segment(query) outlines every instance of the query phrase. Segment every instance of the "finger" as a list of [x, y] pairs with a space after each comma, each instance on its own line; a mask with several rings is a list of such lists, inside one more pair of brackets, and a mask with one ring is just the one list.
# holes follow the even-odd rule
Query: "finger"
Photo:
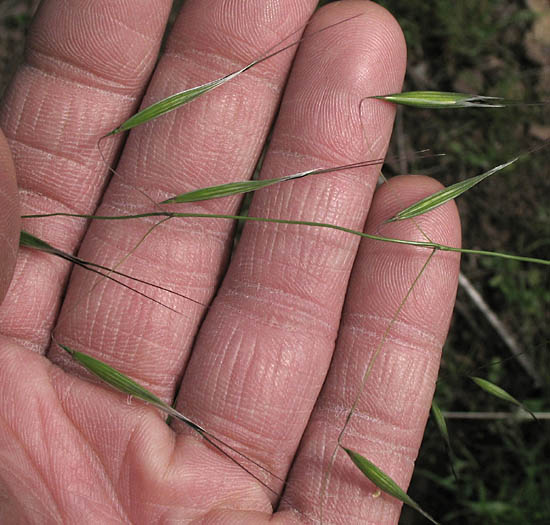
[[[292, 226], [247, 224], [223, 284], [204, 322], [181, 388], [178, 407], [218, 435], [237, 443], [239, 448], [281, 476], [285, 475], [325, 376], [334, 346], [342, 304], [357, 245], [355, 237], [330, 230]], [[391, 131], [394, 112], [390, 105], [371, 105], [362, 123], [359, 114], [359, 100], [366, 95], [400, 89], [404, 71], [405, 51], [401, 32], [394, 19], [384, 10], [371, 2], [352, 1], [332, 4], [316, 14], [308, 30], [314, 31], [335, 21], [359, 14], [363, 15], [303, 43], [293, 66], [262, 177], [295, 172], [315, 166], [333, 166], [384, 155]], [[279, 186], [256, 194], [250, 212], [254, 216], [330, 222], [353, 228], [362, 228], [377, 176], [375, 169], [315, 178]]]
[[[208, 94], [179, 109], [132, 131], [113, 180], [104, 198], [99, 213], [109, 215], [157, 210], [136, 188], [150, 196], [156, 202], [192, 189], [250, 177], [259, 156], [282, 91], [293, 55], [289, 50]], [[135, 378], [164, 399], [171, 401], [204, 311], [204, 306], [164, 294], [154, 296], [179, 311], [179, 315], [114, 284], [102, 282], [89, 293], [96, 281], [82, 272], [76, 272], [69, 288], [56, 332], [57, 339], [100, 358]], [[315, 5], [315, 0], [264, 2], [243, 2], [239, 0], [190, 0], [185, 3], [145, 97], [144, 106], [174, 93], [220, 77], [245, 65], [285, 37], [304, 25]], [[218, 286], [232, 242], [233, 226], [228, 220], [171, 220], [152, 233], [119, 269], [151, 282], [163, 284], [207, 305]], [[155, 222], [144, 220], [93, 223], [79, 252], [81, 256], [112, 266], [125, 257]], [[186, 207], [180, 211], [237, 212], [239, 198], [214, 201]], [[55, 346], [48, 355], [59, 363], [65, 358]], [[66, 359], [64, 366], [75, 366]]]
[[18, 200], [15, 170], [9, 147], [1, 130], [0, 131], [0, 245], [2, 246], [0, 258], [0, 303], [1, 303], [7, 291], [10, 284], [15, 266], [19, 241], [20, 223], [19, 201]]
[[[430, 254], [428, 250], [368, 240], [362, 243], [354, 266], [335, 353], [328, 377], [309, 424], [291, 473], [284, 506], [293, 506], [313, 519], [318, 518], [322, 502], [326, 523], [339, 522], [344, 515], [347, 523], [390, 524], [397, 523], [402, 503], [385, 494], [379, 495], [378, 489], [364, 477], [340, 449], [326, 482], [333, 452], [349, 411], [358, 395], [359, 401], [341, 440], [343, 445], [363, 455], [389, 475], [404, 489], [408, 486], [428, 415], [438, 372], [441, 349], [446, 337], [455, 298], [459, 268], [459, 254], [437, 252], [430, 261], [404, 303], [406, 296]], [[399, 239], [426, 240], [417, 225], [435, 242], [460, 246], [460, 224], [454, 203], [450, 203], [412, 221], [407, 221], [381, 226], [385, 220], [414, 202], [440, 189], [440, 184], [428, 178], [412, 176], [395, 178], [376, 192], [365, 231]], [[372, 362], [372, 368], [361, 394], [363, 377]]]
[[[129, 116], [135, 107], [155, 61], [171, 3], [167, 0], [136, 0], [131, 7], [125, 2], [75, 0], [70, 2], [58, 0], [45, 0], [41, 5], [32, 27], [27, 44], [26, 59], [7, 91], [0, 113], [0, 125], [4, 130], [14, 157], [20, 190], [21, 210], [23, 214], [60, 212], [92, 213], [104, 187], [107, 171], [96, 149], [97, 138]], [[44, 351], [49, 338], [69, 266], [47, 255], [23, 250], [17, 268], [13, 285], [0, 313], [0, 329], [2, 333], [37, 351]], [[25, 222], [24, 227], [61, 249], [72, 251], [78, 245], [86, 225], [84, 221], [51, 218]], [[108, 159], [113, 159], [117, 141], [105, 150]]]

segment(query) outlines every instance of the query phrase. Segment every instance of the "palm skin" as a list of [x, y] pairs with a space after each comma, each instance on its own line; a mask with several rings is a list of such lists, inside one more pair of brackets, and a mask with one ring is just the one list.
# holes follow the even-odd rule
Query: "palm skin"
[[[5, 523], [208, 523], [317, 522], [322, 498], [325, 523], [398, 523], [400, 503], [383, 496], [339, 453], [323, 496], [319, 489], [347, 412], [359, 390], [362, 375], [392, 317], [429, 254], [418, 249], [358, 240], [338, 232], [295, 226], [248, 224], [225, 273], [234, 227], [227, 221], [201, 220], [163, 223], [120, 267], [122, 271], [166, 285], [211, 306], [206, 308], [162, 293], [157, 297], [184, 314], [178, 315], [119, 287], [74, 270], [50, 255], [21, 250], [0, 314], [1, 343], [0, 358], [0, 522]], [[0, 230], [5, 241], [0, 287], [6, 292], [14, 266], [19, 225], [13, 178], [17, 174], [21, 214], [68, 211], [111, 215], [152, 209], [143, 192], [157, 202], [183, 191], [250, 176], [274, 116], [293, 57], [286, 52], [188, 106], [130, 133], [112, 181], [96, 149], [97, 139], [136, 111], [155, 62], [171, 2], [166, 0], [122, 2], [44, 0], [29, 35], [26, 60], [3, 99], [0, 122], [8, 142], [1, 142]], [[350, 0], [327, 6], [315, 15], [308, 32], [362, 12], [360, 17], [303, 41], [294, 61], [261, 177], [272, 177], [322, 165], [337, 165], [383, 156], [391, 133], [393, 107], [377, 101], [365, 102], [361, 116], [358, 102], [367, 95], [399, 91], [404, 73], [405, 53], [401, 31], [388, 13], [368, 1]], [[458, 260], [454, 254], [436, 254], [409, 298], [380, 353], [343, 441], [368, 457], [405, 487], [408, 483], [425, 424], [456, 290]], [[244, 3], [236, 0], [187, 0], [145, 94], [144, 104], [223, 75], [247, 62], [306, 22], [317, 4], [312, 0], [274, 0]], [[367, 169], [275, 187], [255, 195], [250, 215], [330, 222], [401, 238], [419, 238], [415, 224], [381, 224], [396, 211], [437, 188], [437, 183], [421, 177], [400, 178], [373, 194], [378, 172]], [[274, 515], [275, 496], [187, 429], [167, 426], [159, 412], [92, 381], [50, 341], [54, 339], [106, 361], [170, 402], [177, 397], [178, 410], [288, 481]], [[123, 221], [91, 223], [55, 218], [22, 222], [24, 227], [57, 247], [109, 266], [121, 260], [154, 223]], [[447, 205], [417, 221], [436, 242], [459, 245], [460, 233], [455, 207]], [[235, 213], [240, 200], [226, 199], [199, 204], [185, 210]], [[113, 138], [103, 149], [113, 163], [122, 142]]]

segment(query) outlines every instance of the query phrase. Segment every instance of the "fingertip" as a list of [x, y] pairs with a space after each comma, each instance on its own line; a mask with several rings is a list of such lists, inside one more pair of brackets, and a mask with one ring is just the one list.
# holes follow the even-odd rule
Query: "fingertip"
[[[371, 77], [369, 82], [374, 92], [365, 93], [364, 97], [383, 94], [377, 90], [392, 83], [398, 91], [405, 73], [407, 56], [406, 41], [400, 25], [390, 12], [381, 6], [373, 2], [365, 0], [342, 0], [337, 2], [332, 2], [319, 9], [310, 25], [309, 32], [328, 26], [340, 20], [346, 21], [339, 26], [337, 31], [332, 31], [335, 39], [343, 37], [347, 40], [350, 58], [349, 62], [357, 68], [358, 82], [367, 74]], [[368, 71], [364, 70], [366, 63], [361, 57], [367, 55], [376, 56], [375, 60], [370, 61], [377, 65], [373, 72], [372, 64]], [[370, 34], [368, 38], [364, 37], [366, 32]], [[376, 79], [371, 78], [374, 71]]]
[[[314, 14], [306, 31], [306, 39], [301, 43], [285, 93], [278, 122], [288, 129], [292, 126], [308, 126], [311, 130], [305, 143], [302, 134], [296, 136], [288, 132], [280, 136], [274, 135], [275, 149], [290, 149], [294, 152], [327, 162], [345, 164], [350, 160], [384, 157], [395, 114], [394, 105], [372, 100], [361, 105], [361, 100], [368, 96], [400, 92], [406, 68], [406, 45], [401, 28], [389, 12], [372, 2], [363, 0], [344, 0], [326, 5]], [[360, 178], [373, 190], [373, 176]]]
[[19, 204], [15, 172], [15, 168], [9, 147], [3, 132], [0, 129], [0, 303], [6, 295], [12, 278], [15, 266], [19, 242], [20, 226], [20, 219]]
[[[365, 231], [386, 238], [431, 243], [461, 248], [461, 226], [456, 204], [451, 201], [426, 213], [410, 219], [385, 222], [407, 207], [440, 190], [442, 186], [437, 180], [421, 175], [407, 175], [393, 178], [387, 183], [379, 187], [375, 193], [369, 213]], [[427, 261], [432, 250], [411, 245], [376, 241], [367, 241], [361, 245], [359, 260], [367, 261], [369, 271], [359, 278], [364, 288], [373, 291], [371, 298], [379, 312], [390, 318]], [[436, 335], [437, 340], [444, 341], [450, 323], [458, 282], [460, 253], [438, 250], [426, 269], [420, 283], [415, 288], [415, 300], [407, 303], [401, 313], [400, 318], [411, 325]], [[375, 283], [385, 283], [381, 287]]]
[[[315, 24], [324, 25], [334, 18], [335, 13], [339, 13], [340, 17], [366, 18], [375, 23], [377, 29], [391, 36], [392, 44], [398, 44], [399, 51], [406, 51], [406, 45], [404, 35], [398, 22], [389, 11], [380, 5], [369, 0], [341, 0], [326, 4], [316, 12], [316, 20]], [[350, 30], [350, 25], [346, 24], [346, 31]], [[351, 31], [354, 30], [352, 26]]]

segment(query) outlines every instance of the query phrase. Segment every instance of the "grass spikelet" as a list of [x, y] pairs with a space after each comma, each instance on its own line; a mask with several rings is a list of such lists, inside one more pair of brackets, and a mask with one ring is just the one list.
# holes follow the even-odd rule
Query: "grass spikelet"
[[19, 247], [27, 247], [50, 253], [56, 253], [57, 250], [52, 246], [46, 242], [31, 234], [24, 230], [21, 230], [20, 235]]
[[493, 168], [481, 174], [459, 182], [445, 188], [421, 200], [398, 213], [393, 217], [386, 221], [391, 222], [412, 218], [428, 212], [458, 197], [484, 180], [489, 177], [513, 164], [521, 158], [518, 156], [509, 161]]
[[99, 360], [88, 355], [74, 350], [65, 345], [58, 343], [61, 348], [71, 355], [72, 358], [78, 362], [94, 375], [103, 381], [121, 392], [144, 401], [160, 409], [164, 412], [183, 421], [196, 430], [201, 431], [205, 431], [200, 427], [174, 409], [169, 405], [130, 378]]
[[421, 514], [433, 524], [438, 525], [440, 524], [426, 512], [402, 489], [397, 484], [393, 479], [362, 455], [347, 448], [342, 447], [354, 463], [369, 480], [377, 487], [381, 490], [409, 506]]
[[517, 406], [522, 409], [531, 415], [535, 421], [538, 421], [534, 413], [530, 410], [522, 403], [499, 386], [485, 379], [473, 376], [469, 378], [478, 386], [483, 390], [492, 395], [505, 401]]
[[[379, 158], [326, 168], [316, 168], [281, 177], [261, 180], [251, 180], [234, 182], [202, 188], [174, 196], [159, 203], [164, 204], [184, 203], [201, 201], [219, 198], [256, 191], [269, 186], [314, 175], [339, 172], [345, 170], [384, 164], [385, 159]], [[441, 154], [431, 154], [424, 150], [415, 153], [417, 158], [426, 158], [442, 156]]]
[[132, 276], [108, 267], [89, 261], [85, 260], [56, 248], [39, 238], [23, 230], [20, 232], [20, 241], [19, 246], [34, 249], [51, 254], [70, 262], [84, 269], [108, 279], [123, 287], [128, 289], [149, 300], [172, 311], [179, 313], [178, 311], [168, 306], [161, 302], [113, 277], [112, 274], [164, 291], [203, 306], [208, 306], [203, 303], [166, 287], [141, 279]]
[[432, 402], [432, 415], [440, 433], [444, 440], [446, 448], [448, 453], [450, 466], [455, 480], [458, 480], [458, 477], [454, 468], [454, 452], [451, 445], [450, 438], [446, 422], [444, 417], [438, 405], [434, 399]]
[[[344, 19], [329, 25], [307, 36], [294, 41], [273, 52], [268, 52], [259, 58], [254, 60], [242, 68], [217, 79], [208, 82], [204, 84], [187, 89], [172, 95], [143, 109], [109, 132], [104, 137], [112, 136], [131, 129], [137, 126], [159, 117], [184, 105], [228, 82], [257, 65], [278, 55], [289, 49], [298, 45], [304, 40], [347, 21], [362, 15], [356, 15]], [[290, 37], [289, 34], [283, 41]]]
[[258, 63], [258, 61], [255, 61], [241, 69], [225, 76], [195, 87], [179, 92], [151, 105], [135, 114], [116, 128], [109, 132], [106, 136], [112, 136], [131, 129], [137, 126], [159, 117], [177, 108], [222, 85], [236, 77]]
[[435, 91], [412, 91], [392, 94], [367, 97], [376, 99], [383, 100], [397, 104], [426, 109], [464, 108], [475, 107], [489, 107], [496, 108], [505, 107], [506, 105], [502, 98], [470, 94]]
[[123, 393], [139, 399], [159, 409], [170, 416], [184, 423], [200, 435], [204, 440], [275, 495], [279, 497], [279, 494], [252, 472], [225, 451], [219, 444], [253, 464], [274, 478], [284, 483], [284, 481], [259, 463], [250, 458], [206, 430], [163, 401], [141, 385], [119, 371], [103, 362], [84, 353], [76, 351], [61, 343], [56, 343], [75, 360], [100, 380]]
[[376, 159], [330, 168], [317, 168], [282, 177], [262, 180], [253, 180], [233, 182], [199, 189], [175, 196], [161, 202], [160, 204], [165, 204], [195, 202], [219, 198], [256, 191], [263, 188], [280, 183], [307, 177], [311, 175], [316, 175], [380, 164], [384, 164], [384, 159]]

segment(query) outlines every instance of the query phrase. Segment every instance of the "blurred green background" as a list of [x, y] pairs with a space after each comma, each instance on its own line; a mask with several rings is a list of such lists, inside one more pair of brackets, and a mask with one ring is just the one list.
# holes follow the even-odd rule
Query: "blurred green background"
[[[456, 413], [447, 421], [455, 456], [454, 467], [459, 480], [453, 478], [446, 450], [433, 421], [429, 421], [409, 494], [432, 514], [446, 524], [550, 524], [550, 423], [544, 419], [538, 424], [526, 419], [503, 417], [498, 413], [516, 410], [478, 389], [466, 376], [477, 375], [493, 381], [524, 402], [533, 411], [550, 413], [550, 271], [544, 267], [489, 258], [466, 256], [462, 262], [462, 273], [517, 342], [519, 352], [535, 371], [538, 378], [526, 371], [464, 288], [460, 288], [450, 335], [445, 347], [436, 397], [442, 410]], [[435, 90], [469, 92], [528, 102], [550, 100], [550, 0], [505, 1], [493, 0], [435, 0], [431, 2], [386, 0], [378, 2], [392, 12], [404, 30], [409, 50], [407, 75], [404, 90]], [[399, 108], [390, 153], [401, 158], [385, 164], [383, 174], [426, 173], [447, 184], [481, 173], [550, 138], [549, 106], [519, 104], [500, 109], [466, 109], [453, 112]], [[465, 247], [505, 252], [550, 259], [550, 154], [543, 150], [480, 185], [459, 200]], [[0, 95], [20, 59], [26, 31], [37, 0], [0, 0]], [[419, 163], [414, 157], [414, 152], [427, 148], [447, 156]], [[405, 509], [400, 523], [413, 525], [427, 522], [412, 511]]]

